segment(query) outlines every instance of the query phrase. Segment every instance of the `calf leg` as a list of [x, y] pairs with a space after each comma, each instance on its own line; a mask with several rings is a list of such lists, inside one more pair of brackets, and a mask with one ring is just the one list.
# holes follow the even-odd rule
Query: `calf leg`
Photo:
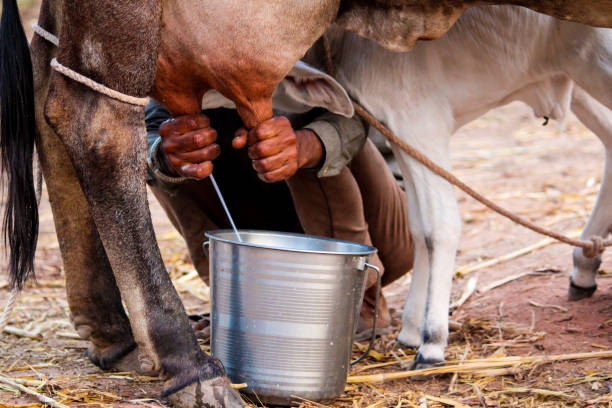
[[[612, 111], [591, 97], [580, 87], [575, 86], [572, 96], [572, 110], [585, 126], [595, 133], [600, 139], [606, 148], [606, 156], [604, 172], [601, 186], [595, 206], [586, 226], [581, 235], [581, 239], [587, 240], [594, 236], [606, 237], [610, 233], [612, 226]], [[601, 260], [600, 255], [590, 258], [586, 257], [581, 248], [575, 248], [573, 252], [574, 268], [570, 279], [569, 300], [579, 300], [592, 295], [596, 288], [596, 276]]]
[[[448, 318], [454, 261], [460, 235], [460, 221], [458, 207], [453, 188], [449, 183], [396, 149], [395, 153], [398, 158], [404, 177], [407, 181], [406, 185], [410, 228], [415, 247], [415, 263], [413, 281], [404, 311], [403, 328], [398, 339], [412, 346], [416, 345], [413, 325], [419, 322], [420, 313], [420, 347], [412, 367], [418, 368], [443, 361], [448, 335]], [[435, 161], [446, 168], [450, 168], [447, 148], [437, 146], [429, 149], [425, 146], [420, 146], [423, 152]]]
[[[562, 57], [561, 65], [565, 70], [570, 78], [604, 106], [608, 109], [612, 109], [612, 93], [609, 86], [612, 82], [612, 37], [611, 30], [566, 23], [563, 23], [564, 36], [560, 37], [563, 41], [562, 46], [564, 50], [559, 53]], [[571, 52], [564, 51], [568, 46], [573, 47]]]

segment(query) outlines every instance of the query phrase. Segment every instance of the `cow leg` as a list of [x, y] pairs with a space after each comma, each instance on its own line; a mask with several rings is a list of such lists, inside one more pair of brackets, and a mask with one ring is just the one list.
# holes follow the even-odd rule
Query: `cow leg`
[[[415, 265], [412, 284], [404, 311], [403, 328], [398, 339], [411, 346], [420, 345], [413, 364], [414, 368], [421, 368], [444, 360], [444, 352], [448, 336], [448, 318], [454, 261], [460, 234], [460, 220], [457, 202], [452, 185], [413, 160], [407, 154], [399, 152], [395, 149], [406, 183], [410, 228], [415, 244]], [[445, 143], [431, 143], [429, 148], [423, 145], [418, 147], [433, 160], [446, 168], [451, 167], [448, 151], [448, 137]], [[420, 320], [420, 343], [415, 333], [415, 326]]]
[[[601, 104], [579, 87], [575, 85], [572, 97], [572, 110], [585, 126], [595, 133], [605, 146], [606, 152], [605, 167], [601, 186], [595, 206], [586, 226], [581, 235], [581, 239], [587, 240], [594, 236], [606, 237], [611, 231], [612, 225], [612, 111]], [[601, 255], [590, 258], [586, 257], [581, 248], [575, 248], [573, 254], [574, 266], [570, 281], [570, 287], [568, 296], [570, 300], [579, 300], [591, 296], [596, 289], [596, 276], [601, 260]]]
[[140, 363], [144, 371], [161, 372], [166, 379], [163, 396], [167, 396], [179, 407], [209, 406], [214, 407], [232, 407], [243, 406], [240, 397], [230, 386], [220, 362], [207, 355], [200, 349], [181, 301], [166, 271], [156, 242], [146, 196], [145, 177], [146, 138], [143, 109], [132, 107], [91, 92], [54, 73], [45, 110], [46, 117], [55, 131], [60, 135], [75, 169], [112, 269], [123, 300], [127, 307], [132, 330], [138, 349]]
[[[138, 366], [124, 364], [135, 360], [129, 358], [120, 360], [136, 348], [129, 322], [122, 305], [120, 295], [110, 265], [90, 214], [88, 206], [63, 145], [54, 133], [45, 125], [39, 121], [40, 137], [37, 147], [48, 191], [62, 257], [66, 279], [67, 298], [72, 320], [76, 330], [83, 339], [92, 341], [87, 353], [91, 361], [102, 369], [115, 368], [131, 370], [139, 370]], [[41, 110], [39, 103], [36, 111]]]
[[[66, 280], [67, 298], [72, 320], [76, 330], [82, 338], [91, 342], [87, 353], [92, 362], [104, 369], [138, 370], [137, 360], [130, 358], [136, 347], [131, 330], [112, 271], [72, 165], [63, 145], [57, 136], [44, 120], [44, 102], [47, 96], [50, 71], [49, 60], [56, 49], [53, 45], [35, 36], [31, 45], [35, 84], [37, 130], [38, 134], [37, 148], [46, 182], [62, 257]], [[55, 27], [52, 10], [57, 4], [46, 0], [41, 7], [40, 26]]]

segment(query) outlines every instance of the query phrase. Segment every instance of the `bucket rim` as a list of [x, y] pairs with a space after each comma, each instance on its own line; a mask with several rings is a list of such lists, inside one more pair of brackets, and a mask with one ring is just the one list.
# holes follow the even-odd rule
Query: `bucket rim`
[[360, 250], [352, 251], [337, 251], [325, 250], [303, 249], [294, 249], [269, 245], [256, 244], [248, 242], [241, 242], [236, 239], [222, 238], [215, 235], [228, 233], [235, 237], [235, 232], [231, 229], [218, 229], [205, 232], [205, 235], [208, 239], [236, 245], [257, 248], [275, 250], [286, 252], [306, 253], [330, 255], [355, 256], [368, 256], [377, 253], [377, 249], [371, 246], [351, 241], [306, 234], [298, 233], [263, 230], [249, 229], [238, 229], [238, 233], [261, 234], [270, 234], [288, 237], [308, 238], [320, 241], [334, 242], [351, 245]]

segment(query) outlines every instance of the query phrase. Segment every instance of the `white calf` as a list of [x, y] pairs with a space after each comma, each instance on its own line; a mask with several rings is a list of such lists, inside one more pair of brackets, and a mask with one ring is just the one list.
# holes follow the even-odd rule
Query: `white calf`
[[[594, 235], [607, 235], [612, 225], [612, 36], [612, 30], [595, 28], [561, 21], [520, 7], [491, 6], [473, 8], [465, 12], [455, 26], [440, 40], [418, 43], [412, 51], [405, 53], [392, 53], [369, 41], [334, 28], [329, 32], [337, 79], [371, 112], [401, 137], [443, 167], [450, 170], [449, 137], [460, 127], [495, 107], [517, 100], [527, 103], [537, 115], [560, 120], [571, 109], [583, 123], [601, 139], [607, 151], [605, 173], [596, 206], [582, 236], [587, 239]], [[402, 330], [398, 338], [404, 344], [419, 348], [413, 367], [420, 367], [442, 361], [448, 335], [448, 312], [455, 258], [460, 232], [460, 217], [453, 187], [395, 147], [394, 152], [401, 168], [405, 181], [411, 232], [414, 240], [416, 257], [412, 283], [404, 309]], [[570, 296], [575, 299], [590, 295], [595, 289], [595, 274], [601, 258], [586, 259], [580, 250], [575, 250]]]

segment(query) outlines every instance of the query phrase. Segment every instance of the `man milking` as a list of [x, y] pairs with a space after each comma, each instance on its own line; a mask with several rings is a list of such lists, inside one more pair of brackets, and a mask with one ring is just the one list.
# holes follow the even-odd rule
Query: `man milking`
[[[203, 280], [208, 283], [208, 259], [201, 246], [208, 230], [231, 228], [208, 176], [214, 174], [238, 228], [299, 232], [374, 245], [379, 251], [370, 261], [381, 269], [383, 287], [412, 269], [413, 251], [409, 231], [404, 194], [376, 147], [367, 138], [367, 128], [353, 113], [352, 105], [345, 91], [333, 78], [303, 63], [299, 62], [279, 86], [273, 97], [276, 116], [253, 129], [246, 130], [232, 103], [213, 90], [204, 96], [201, 114], [172, 118], [160, 103], [152, 102], [145, 108], [149, 148], [149, 168], [148, 183], [173, 224], [186, 241], [192, 261]], [[373, 323], [376, 274], [370, 273], [357, 331], [359, 337], [370, 334]], [[380, 334], [391, 325], [391, 318], [385, 298], [381, 297], [377, 327]]]

